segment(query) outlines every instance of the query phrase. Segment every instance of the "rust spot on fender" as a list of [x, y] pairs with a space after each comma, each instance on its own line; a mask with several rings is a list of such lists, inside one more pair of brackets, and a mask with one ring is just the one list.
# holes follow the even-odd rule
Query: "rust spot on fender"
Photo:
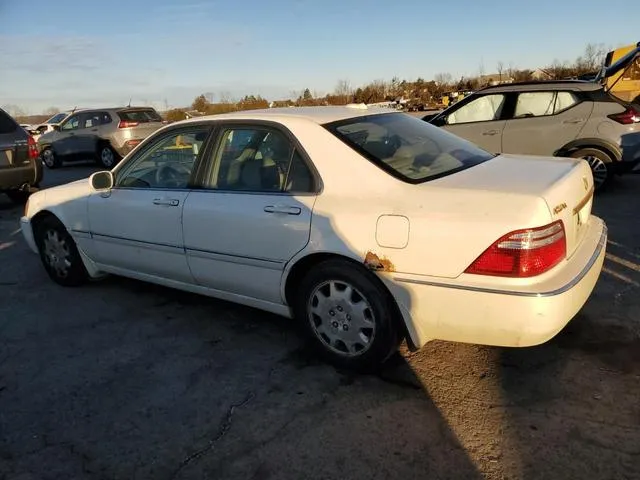
[[364, 265], [371, 270], [376, 271], [393, 272], [395, 271], [395, 267], [391, 261], [385, 257], [381, 257], [374, 253], [370, 251], [365, 254]]

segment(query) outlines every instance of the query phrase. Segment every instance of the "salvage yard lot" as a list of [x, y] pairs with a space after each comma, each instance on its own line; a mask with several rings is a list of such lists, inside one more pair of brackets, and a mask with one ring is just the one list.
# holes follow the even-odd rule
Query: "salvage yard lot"
[[[590, 301], [562, 334], [543, 346], [524, 349], [501, 349], [434, 341], [415, 354], [404, 351], [378, 376], [356, 376], [325, 365], [311, 357], [291, 321], [244, 307], [129, 280], [113, 277], [79, 289], [62, 289], [47, 278], [36, 256], [28, 250], [18, 230], [21, 210], [0, 197], [0, 479], [197, 479], [472, 478], [640, 478], [640, 175], [615, 180], [612, 190], [597, 196], [593, 212], [607, 220], [610, 240], [605, 270]], [[46, 173], [45, 186], [88, 176], [93, 168], [76, 166]]]

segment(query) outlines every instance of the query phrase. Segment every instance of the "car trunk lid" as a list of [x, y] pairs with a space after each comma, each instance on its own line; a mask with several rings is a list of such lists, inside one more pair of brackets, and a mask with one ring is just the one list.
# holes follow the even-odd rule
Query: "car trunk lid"
[[143, 139], [160, 128], [166, 123], [158, 113], [152, 108], [129, 108], [118, 111], [118, 116], [121, 118], [117, 128], [124, 129], [128, 129], [132, 139]]
[[[493, 192], [504, 197], [505, 208], [509, 208], [508, 194], [516, 194], [520, 197], [525, 196], [544, 200], [549, 210], [549, 223], [561, 219], [564, 225], [566, 238], [567, 257], [571, 256], [586, 234], [585, 225], [589, 218], [592, 206], [594, 187], [592, 173], [587, 163], [582, 160], [504, 154], [477, 166], [439, 180], [430, 183], [434, 186], [475, 191], [481, 196], [489, 195]], [[523, 225], [519, 228], [537, 227], [542, 225]]]

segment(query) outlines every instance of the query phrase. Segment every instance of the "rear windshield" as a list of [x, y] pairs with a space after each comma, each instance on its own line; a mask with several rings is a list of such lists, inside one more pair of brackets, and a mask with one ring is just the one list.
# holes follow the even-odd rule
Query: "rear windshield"
[[153, 109], [142, 109], [138, 110], [130, 110], [122, 111], [118, 112], [119, 117], [124, 121], [136, 122], [140, 123], [157, 122], [162, 122], [162, 117]]
[[5, 112], [2, 110], [0, 110], [0, 134], [5, 134], [14, 132], [18, 128], [18, 124]]
[[410, 183], [418, 183], [446, 176], [481, 163], [495, 156], [467, 141], [420, 119], [403, 113], [391, 113], [352, 118], [332, 123], [324, 126], [331, 132], [358, 152], [394, 176]]

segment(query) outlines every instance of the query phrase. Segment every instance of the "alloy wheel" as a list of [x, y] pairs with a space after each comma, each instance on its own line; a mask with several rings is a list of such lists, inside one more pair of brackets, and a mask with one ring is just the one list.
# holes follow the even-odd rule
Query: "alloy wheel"
[[607, 164], [595, 155], [588, 155], [582, 158], [587, 161], [592, 171], [595, 187], [597, 189], [601, 187], [605, 183], [607, 179], [609, 174]]
[[62, 278], [66, 278], [69, 274], [71, 266], [71, 249], [65, 238], [63, 238], [56, 230], [50, 229], [45, 232], [43, 243], [45, 260], [58, 277]]

